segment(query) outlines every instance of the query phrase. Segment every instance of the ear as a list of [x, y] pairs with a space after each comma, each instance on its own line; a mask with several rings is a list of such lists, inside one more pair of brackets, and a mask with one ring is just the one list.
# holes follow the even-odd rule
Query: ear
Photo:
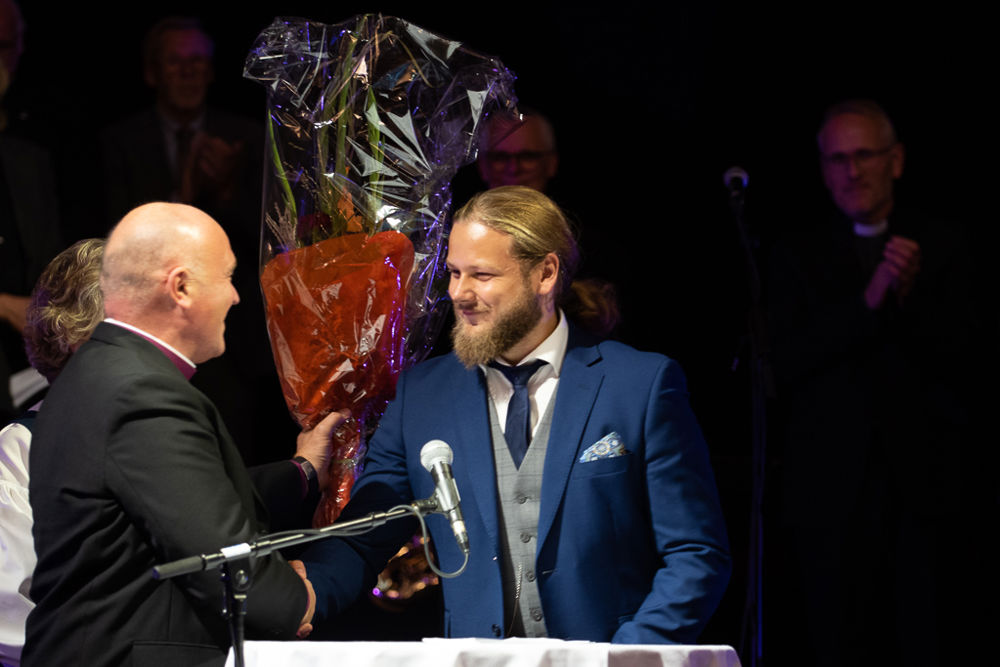
[[891, 150], [890, 157], [892, 161], [892, 173], [894, 179], [898, 179], [902, 176], [905, 159], [905, 149], [902, 143], [897, 142]]
[[167, 280], [167, 288], [171, 301], [176, 305], [184, 309], [190, 308], [193, 303], [193, 284], [190, 271], [187, 267], [179, 266], [174, 268], [168, 273]]
[[540, 270], [540, 280], [537, 292], [541, 295], [545, 295], [554, 294], [558, 283], [559, 273], [559, 261], [558, 256], [554, 253], [550, 252], [542, 260], [536, 270]]
[[549, 179], [554, 178], [558, 170], [558, 164], [559, 160], [558, 153], [553, 150], [547, 157], [546, 175]]

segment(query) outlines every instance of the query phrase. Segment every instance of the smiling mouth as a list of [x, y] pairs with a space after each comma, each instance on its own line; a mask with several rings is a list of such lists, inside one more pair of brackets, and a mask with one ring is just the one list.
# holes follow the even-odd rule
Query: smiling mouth
[[843, 192], [848, 195], [854, 196], [867, 193], [871, 189], [865, 184], [854, 184], [844, 188]]
[[475, 324], [477, 319], [487, 314], [488, 311], [484, 309], [466, 308], [457, 307], [456, 311], [459, 316], [470, 324]]

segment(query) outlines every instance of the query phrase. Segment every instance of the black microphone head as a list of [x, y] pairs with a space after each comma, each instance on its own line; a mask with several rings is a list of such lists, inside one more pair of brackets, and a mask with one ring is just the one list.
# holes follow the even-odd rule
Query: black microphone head
[[727, 188], [731, 188], [737, 185], [742, 188], [747, 188], [749, 178], [747, 173], [742, 167], [734, 166], [724, 172], [723, 180], [724, 184]]
[[453, 460], [453, 452], [449, 445], [442, 440], [436, 439], [427, 442], [421, 449], [420, 458], [421, 464], [426, 470], [431, 471], [435, 463], [442, 462], [450, 465]]

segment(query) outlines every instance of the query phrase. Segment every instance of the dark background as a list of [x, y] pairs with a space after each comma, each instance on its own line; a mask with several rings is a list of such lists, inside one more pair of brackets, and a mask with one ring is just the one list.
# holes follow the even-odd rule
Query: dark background
[[[873, 97], [887, 107], [907, 148], [907, 165], [899, 196], [940, 211], [985, 240], [978, 247], [984, 255], [997, 237], [991, 202], [995, 109], [986, 99], [996, 80], [986, 48], [984, 17], [957, 11], [903, 11], [873, 3], [780, 11], [716, 2], [685, 3], [653, 8], [629, 0], [590, 8], [565, 3], [520, 5], [521, 9], [465, 3], [385, 3], [378, 8], [357, 3], [284, 2], [271, 7], [232, 2], [134, 4], [126, 15], [102, 16], [81, 7], [55, 10], [44, 2], [25, 2], [26, 50], [11, 96], [29, 115], [21, 124], [57, 156], [64, 217], [81, 232], [103, 233], [112, 221], [102, 219], [95, 198], [100, 189], [96, 137], [99, 129], [148, 105], [152, 98], [142, 79], [140, 44], [146, 28], [165, 14], [199, 15], [216, 41], [216, 80], [209, 103], [262, 120], [266, 103], [263, 87], [242, 77], [243, 61], [256, 35], [279, 14], [335, 23], [367, 10], [395, 15], [499, 58], [519, 77], [515, 88], [522, 103], [543, 110], [555, 124], [561, 161], [552, 194], [580, 223], [588, 273], [598, 273], [620, 287], [625, 320], [621, 336], [636, 345], [665, 351], [691, 367], [716, 354], [728, 368], [743, 323], [746, 288], [743, 260], [721, 182], [722, 172], [738, 163], [751, 174], [746, 219], [763, 243], [785, 225], [806, 225], [828, 205], [818, 174], [814, 136], [823, 108], [845, 97]], [[454, 181], [458, 201], [482, 186], [471, 166]]]
[[[913, 6], [826, 4], [822, 8], [760, 9], [753, 3], [673, 3], [655, 8], [631, 1], [586, 7], [568, 3], [384, 3], [380, 6], [348, 2], [216, 3], [135, 3], [123, 14], [99, 14], [86, 7], [61, 8], [33, 0], [22, 2], [27, 27], [26, 50], [11, 96], [27, 114], [15, 119], [27, 133], [47, 145], [57, 157], [63, 214], [81, 236], [107, 232], [99, 210], [97, 135], [100, 128], [150, 104], [151, 97], [142, 80], [140, 45], [144, 32], [156, 19], [169, 14], [198, 15], [216, 40], [216, 80], [209, 103], [262, 120], [266, 106], [263, 87], [242, 78], [242, 63], [255, 36], [277, 16], [301, 16], [331, 24], [370, 10], [395, 15], [500, 59], [518, 75], [516, 90], [522, 103], [544, 111], [555, 124], [561, 165], [552, 193], [580, 224], [586, 271], [613, 281], [619, 289], [624, 318], [620, 339], [679, 359], [688, 374], [692, 399], [712, 451], [736, 559], [733, 584], [703, 640], [737, 645], [743, 605], [750, 496], [750, 400], [745, 358], [732, 369], [745, 341], [749, 286], [745, 263], [720, 176], [737, 163], [751, 174], [745, 213], [762, 258], [770, 239], [788, 225], [807, 225], [826, 213], [828, 202], [819, 177], [814, 137], [824, 107], [845, 97], [872, 97], [888, 110], [907, 149], [906, 173], [898, 191], [899, 198], [942, 214], [978, 239], [969, 261], [979, 268], [980, 287], [989, 298], [994, 279], [988, 272], [998, 236], [993, 205], [996, 110], [986, 97], [996, 86], [995, 49], [987, 49], [985, 17], [958, 9], [915, 10]], [[473, 168], [466, 168], [454, 182], [458, 200], [481, 187]], [[777, 609], [765, 627], [780, 642], [787, 614]]]

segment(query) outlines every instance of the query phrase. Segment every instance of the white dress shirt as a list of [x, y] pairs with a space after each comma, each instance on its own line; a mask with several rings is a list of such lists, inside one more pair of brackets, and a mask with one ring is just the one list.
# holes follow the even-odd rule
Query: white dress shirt
[[192, 371], [196, 368], [196, 364], [185, 355], [172, 346], [156, 336], [133, 325], [108, 317], [103, 321], [129, 330], [143, 337], [151, 340], [175, 354], [182, 362], [189, 366]]
[[26, 427], [18, 423], [12, 423], [0, 430], [0, 665], [19, 666], [25, 635], [25, 621], [33, 605], [28, 596], [33, 570], [36, 562], [32, 534], [32, 512], [29, 502], [28, 479], [28, 464], [31, 434]]
[[[547, 361], [531, 378], [528, 383], [531, 427], [532, 437], [536, 432], [540, 418], [548, 408], [550, 403], [555, 397], [562, 365], [568, 342], [568, 325], [565, 317], [560, 309], [559, 314], [559, 322], [555, 330], [538, 346], [519, 362], [518, 366], [527, 364], [537, 359]], [[485, 365], [479, 365], [486, 377], [490, 398], [496, 411], [501, 429], [505, 430], [507, 410], [509, 402], [513, 395], [513, 386], [500, 371]], [[502, 360], [496, 359], [496, 363], [505, 364]]]

